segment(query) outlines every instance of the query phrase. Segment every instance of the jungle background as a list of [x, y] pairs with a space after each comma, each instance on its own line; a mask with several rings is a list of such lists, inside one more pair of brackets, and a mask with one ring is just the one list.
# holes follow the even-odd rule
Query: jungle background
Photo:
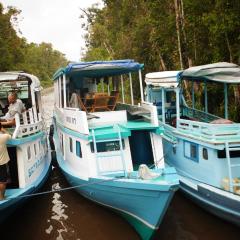
[[[144, 64], [143, 74], [154, 71], [179, 70], [194, 66], [217, 62], [229, 62], [240, 64], [240, 0], [115, 0], [103, 0], [103, 7], [99, 8], [97, 4], [87, 9], [79, 9], [79, 16], [81, 20], [80, 28], [85, 30], [85, 37], [86, 46], [82, 54], [82, 61], [124, 59], [133, 59]], [[53, 49], [51, 43], [43, 43], [39, 44], [29, 43], [17, 33], [18, 16], [21, 10], [10, 7], [5, 12], [0, 2], [0, 71], [15, 70], [22, 70], [33, 74], [39, 77], [43, 86], [48, 86], [52, 84], [51, 77], [58, 68], [65, 65], [69, 62], [62, 53]], [[214, 112], [223, 115], [223, 88], [213, 85], [208, 90], [210, 95], [209, 104]], [[230, 103], [234, 109], [229, 112], [231, 117], [239, 121], [240, 89], [236, 86], [231, 86]], [[196, 101], [200, 109], [202, 109], [202, 100], [201, 96], [196, 95]], [[133, 78], [134, 89], [138, 87], [138, 82]], [[126, 96], [130, 88], [126, 86]], [[201, 90], [200, 86], [195, 88]]]

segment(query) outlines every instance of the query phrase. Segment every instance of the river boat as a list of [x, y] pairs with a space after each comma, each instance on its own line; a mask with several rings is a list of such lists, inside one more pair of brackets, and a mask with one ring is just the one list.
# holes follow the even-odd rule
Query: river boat
[[[167, 164], [175, 167], [179, 175], [180, 181], [180, 188], [185, 194], [202, 207], [208, 211], [218, 216], [235, 224], [240, 225], [240, 124], [234, 122], [229, 118], [233, 116], [233, 110], [230, 117], [230, 108], [237, 107], [233, 102], [234, 91], [236, 96], [239, 88], [240, 80], [240, 67], [234, 64], [221, 62], [207, 65], [192, 67], [183, 71], [170, 71], [150, 73], [146, 75], [145, 81], [147, 85], [146, 90], [146, 102], [152, 102], [158, 109], [158, 116], [160, 126], [164, 127], [164, 138], [163, 142], [165, 158]], [[212, 114], [218, 111], [219, 114]]]
[[47, 136], [47, 132], [45, 129], [42, 114], [41, 96], [40, 91], [41, 90], [40, 83], [37, 77], [23, 72], [0, 72], [0, 116], [3, 116], [8, 110], [8, 94], [12, 92], [17, 93], [18, 97], [22, 101], [26, 109], [21, 114], [15, 113], [15, 126], [5, 129], [13, 136], [7, 143], [7, 149], [9, 154], [10, 160], [8, 164], [9, 170], [9, 182], [6, 191], [4, 200], [0, 201], [0, 222], [2, 222], [18, 207], [26, 200], [30, 198], [28, 197], [39, 189], [47, 178], [50, 168], [51, 157], [48, 149]]
[[[144, 66], [132, 60], [117, 60], [115, 61], [102, 61], [73, 63], [57, 71], [54, 77], [55, 102], [54, 117], [54, 140], [58, 164], [69, 182], [83, 196], [101, 205], [109, 208], [117, 212], [129, 221], [143, 239], [150, 239], [158, 228], [173, 196], [179, 185], [178, 179], [174, 168], [164, 166], [164, 158], [161, 146], [162, 140], [162, 129], [158, 125], [156, 106], [143, 101], [141, 70]], [[135, 104], [133, 91], [137, 94], [132, 85], [132, 77], [140, 79], [141, 98], [140, 103]], [[128, 87], [130, 94], [128, 100], [125, 93], [124, 85]]]

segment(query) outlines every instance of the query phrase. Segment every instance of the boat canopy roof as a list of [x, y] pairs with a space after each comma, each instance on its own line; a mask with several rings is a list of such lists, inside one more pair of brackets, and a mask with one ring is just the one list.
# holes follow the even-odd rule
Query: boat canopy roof
[[0, 83], [3, 82], [7, 82], [5, 81], [12, 82], [20, 81], [29, 80], [27, 81], [31, 80], [31, 84], [33, 88], [35, 91], [39, 91], [41, 87], [39, 79], [36, 76], [22, 72], [18, 72], [12, 71], [14, 72], [0, 72]]
[[103, 61], [83, 62], [75, 63], [71, 63], [67, 66], [64, 68], [59, 69], [54, 75], [53, 78], [55, 80], [60, 76], [64, 74], [65, 74], [70, 77], [77, 77], [84, 78], [82, 77], [93, 78], [99, 78], [117, 75], [126, 74], [131, 72], [135, 72], [143, 68], [145, 66], [142, 64], [137, 63], [139, 62], [134, 62], [134, 60], [127, 59], [125, 60]]
[[240, 83], [240, 66], [237, 65], [232, 63], [222, 62], [218, 62], [220, 63], [215, 63], [206, 65], [191, 67], [185, 70], [179, 75], [180, 79], [195, 80], [212, 81], [216, 82], [229, 83]]
[[179, 74], [182, 71], [163, 71], [161, 72], [155, 72], [146, 74], [145, 79], [146, 84], [148, 85], [152, 85], [152, 86], [168, 88], [173, 88], [177, 87], [178, 83], [177, 79]]

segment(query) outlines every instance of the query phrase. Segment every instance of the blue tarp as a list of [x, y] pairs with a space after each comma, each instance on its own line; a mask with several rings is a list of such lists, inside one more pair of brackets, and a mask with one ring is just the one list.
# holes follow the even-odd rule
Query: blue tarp
[[78, 77], [98, 78], [117, 75], [126, 74], [130, 72], [135, 72], [143, 68], [145, 66], [142, 64], [137, 63], [139, 62], [134, 62], [134, 60], [126, 59], [128, 60], [101, 61], [88, 62], [70, 63], [67, 67], [59, 69], [54, 75], [53, 78], [54, 80], [63, 74], [65, 74], [69, 76]]

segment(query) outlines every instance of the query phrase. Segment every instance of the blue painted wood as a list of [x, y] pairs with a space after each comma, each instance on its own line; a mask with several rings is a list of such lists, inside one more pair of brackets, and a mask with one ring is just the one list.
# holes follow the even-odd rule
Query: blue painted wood
[[36, 192], [40, 189], [47, 179], [51, 170], [51, 161], [49, 160], [47, 155], [46, 154], [45, 159], [46, 164], [44, 168], [44, 169], [39, 177], [29, 186], [25, 188], [11, 189], [7, 189], [5, 194], [6, 198], [5, 200], [1, 201], [0, 202], [0, 223], [2, 222], [13, 213], [16, 209], [20, 207], [28, 200], [29, 200], [29, 197], [24, 197], [24, 195], [26, 195], [31, 194]]

